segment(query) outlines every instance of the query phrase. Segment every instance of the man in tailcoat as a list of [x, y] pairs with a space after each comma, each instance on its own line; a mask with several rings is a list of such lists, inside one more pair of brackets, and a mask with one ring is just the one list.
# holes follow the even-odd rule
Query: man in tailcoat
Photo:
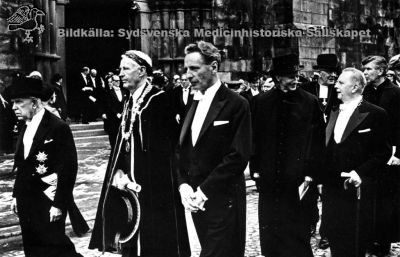
[[367, 81], [367, 85], [363, 93], [364, 99], [373, 104], [385, 109], [389, 117], [390, 129], [390, 136], [392, 148], [396, 149], [385, 167], [380, 171], [381, 175], [378, 182], [376, 206], [377, 221], [376, 226], [377, 242], [379, 245], [379, 249], [375, 249], [378, 256], [383, 256], [390, 253], [391, 242], [398, 242], [400, 234], [400, 167], [399, 169], [400, 161], [400, 88], [391, 82], [386, 78], [387, 62], [385, 58], [381, 56], [368, 56], [362, 60], [363, 69]]
[[317, 98], [298, 87], [297, 77], [298, 67], [298, 57], [292, 54], [273, 58], [273, 68], [272, 72], [276, 85], [276, 90], [269, 91], [254, 98], [252, 111], [254, 148], [254, 153], [250, 162], [250, 171], [259, 174], [258, 184], [259, 188], [259, 218], [261, 251], [264, 256], [271, 257], [277, 256], [286, 257], [309, 257], [313, 256], [310, 244], [311, 211], [316, 209], [316, 188], [311, 186], [318, 179], [324, 139], [324, 122]]
[[115, 143], [121, 121], [123, 110], [123, 106], [126, 99], [126, 91], [120, 88], [120, 79], [118, 75], [113, 75], [108, 78], [108, 82], [110, 87], [105, 93], [104, 105], [102, 118], [104, 122], [104, 128], [109, 137], [111, 148], [114, 148]]
[[317, 81], [308, 82], [302, 85], [302, 88], [308, 92], [318, 97], [320, 107], [324, 114], [326, 121], [331, 111], [332, 107], [338, 103], [337, 94], [334, 88], [334, 86], [340, 71], [340, 64], [336, 55], [334, 54], [320, 54], [317, 58], [317, 65], [312, 67], [319, 72], [319, 75]]
[[17, 173], [13, 191], [12, 210], [17, 213], [20, 221], [24, 250], [26, 257], [64, 257], [82, 256], [76, 252], [73, 244], [65, 234], [65, 222], [67, 211], [73, 200], [73, 189], [77, 173], [77, 154], [71, 130], [67, 124], [44, 109], [40, 99], [43, 95], [42, 80], [21, 77], [15, 78], [11, 87], [11, 96], [13, 103], [13, 109], [18, 119], [26, 122], [22, 129], [17, 143], [14, 164]]
[[67, 117], [68, 117], [66, 100], [64, 95], [63, 90], [62, 84], [63, 80], [62, 76], [58, 73], [54, 74], [51, 80], [52, 85], [53, 85], [56, 97], [55, 101], [54, 106], [57, 110], [62, 120], [66, 121]]
[[218, 68], [221, 58], [218, 49], [210, 43], [201, 41], [188, 45], [185, 49], [185, 66], [188, 78], [195, 92], [194, 101], [184, 120], [179, 140], [179, 158], [180, 162], [177, 168], [178, 183], [182, 201], [186, 209], [192, 212], [192, 216], [202, 249], [200, 255], [202, 257], [243, 257], [245, 244], [245, 229], [246, 201], [244, 173], [251, 151], [251, 130], [250, 109], [247, 101], [223, 85], [217, 75]]
[[0, 144], [0, 156], [4, 154], [9, 154], [13, 152], [13, 133], [14, 125], [16, 124], [16, 120], [15, 115], [12, 110], [12, 104], [10, 100], [5, 98], [8, 98], [2, 89], [0, 92], [0, 139], [1, 137]]
[[366, 84], [365, 78], [362, 72], [354, 68], [346, 68], [339, 77], [335, 87], [338, 93], [338, 99], [342, 101], [339, 107], [333, 109], [326, 130], [326, 158], [323, 171], [322, 180], [323, 185], [322, 218], [325, 224], [325, 233], [329, 240], [332, 257], [352, 256], [359, 257], [364, 256], [372, 235], [374, 191], [376, 180], [382, 175], [378, 172], [390, 157], [391, 149], [389, 141], [389, 127], [386, 112], [382, 109], [363, 100], [362, 93]]
[[186, 74], [182, 74], [181, 81], [180, 85], [171, 90], [171, 98], [172, 104], [174, 107], [174, 111], [177, 115], [175, 116], [176, 120], [179, 125], [179, 127], [182, 127], [183, 122], [188, 111], [193, 101], [193, 94], [191, 91], [190, 83], [188, 78]]
[[[152, 72], [152, 61], [148, 55], [139, 51], [131, 50], [123, 53], [120, 65], [120, 77], [124, 87], [129, 90], [129, 99], [125, 102], [121, 125], [116, 140], [106, 173], [98, 207], [95, 223], [89, 248], [110, 252], [118, 252], [127, 257], [141, 256], [146, 257], [190, 257], [188, 238], [183, 208], [179, 201], [179, 197], [175, 177], [171, 168], [173, 149], [171, 141], [174, 119], [166, 93], [158, 89], [148, 82], [147, 78]], [[115, 231], [114, 222], [125, 224], [126, 220], [118, 220], [112, 219], [124, 210], [119, 207], [116, 197], [120, 192], [128, 190], [136, 195], [139, 200], [141, 212], [138, 232], [122, 242], [119, 240], [121, 231]], [[133, 210], [129, 207], [128, 213]]]

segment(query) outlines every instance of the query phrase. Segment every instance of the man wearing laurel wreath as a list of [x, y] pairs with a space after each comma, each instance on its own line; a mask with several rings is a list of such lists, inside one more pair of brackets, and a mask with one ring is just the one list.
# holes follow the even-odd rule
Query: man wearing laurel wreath
[[13, 109], [18, 119], [26, 122], [21, 131], [16, 147], [14, 167], [17, 173], [13, 191], [12, 210], [18, 214], [21, 228], [25, 257], [76, 257], [83, 256], [76, 252], [73, 244], [65, 234], [65, 221], [67, 213], [73, 204], [73, 189], [77, 173], [77, 154], [71, 130], [68, 125], [60, 119], [44, 109], [41, 98], [45, 97], [42, 81], [37, 79], [21, 77], [15, 78], [10, 90], [13, 103]]
[[168, 98], [165, 92], [158, 89], [148, 82], [147, 76], [152, 74], [152, 62], [149, 56], [139, 51], [131, 50], [123, 53], [120, 65], [120, 75], [124, 88], [128, 89], [130, 93], [124, 105], [121, 124], [107, 170], [101, 195], [92, 236], [89, 248], [110, 252], [119, 252], [122, 256], [181, 257], [190, 256], [190, 252], [187, 232], [183, 209], [178, 199], [179, 194], [171, 168], [171, 163], [173, 151], [172, 137], [177, 133], [171, 130], [175, 127], [173, 113], [169, 107]]

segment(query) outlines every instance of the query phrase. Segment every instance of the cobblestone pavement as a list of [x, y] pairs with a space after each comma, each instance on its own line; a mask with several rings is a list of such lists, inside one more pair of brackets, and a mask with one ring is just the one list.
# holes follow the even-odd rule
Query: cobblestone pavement
[[[109, 149], [105, 143], [97, 142], [94, 144], [86, 144], [78, 145], [79, 167], [80, 167], [74, 192], [77, 204], [91, 227], [93, 226], [93, 220], [97, 207], [98, 199], [101, 188], [108, 157], [109, 153]], [[258, 199], [258, 194], [255, 190], [254, 186], [247, 187], [247, 230], [246, 257], [255, 257], [260, 256], [257, 205]], [[0, 177], [0, 230], [1, 234], [8, 232], [3, 228], [8, 224], [15, 224], [13, 231], [18, 227], [17, 218], [9, 210], [9, 206], [11, 199], [11, 191], [14, 177]], [[0, 240], [0, 256], [8, 257], [15, 256], [21, 257], [24, 256], [20, 237], [12, 237], [14, 238]], [[90, 233], [80, 238], [75, 236], [69, 226], [67, 230], [78, 251], [86, 257], [91, 257], [100, 256], [101, 252], [87, 249], [88, 243], [90, 239]], [[192, 251], [192, 257], [197, 257], [200, 251], [200, 247], [192, 225], [189, 220], [188, 225]], [[318, 249], [317, 244], [319, 239], [319, 235], [310, 239], [315, 257], [330, 257], [330, 251]], [[394, 244], [392, 248], [392, 254], [389, 256], [400, 256], [400, 248], [399, 244]], [[0, 169], [10, 169], [12, 166], [12, 162], [5, 162], [0, 163]], [[120, 256], [116, 254], [106, 253], [103, 257]]]

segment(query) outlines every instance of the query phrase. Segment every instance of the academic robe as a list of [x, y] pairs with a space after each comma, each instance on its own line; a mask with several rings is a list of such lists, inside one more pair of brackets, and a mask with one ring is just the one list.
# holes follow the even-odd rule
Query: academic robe
[[[130, 144], [130, 150], [127, 151], [126, 140], [122, 140], [121, 129], [117, 135], [116, 144], [107, 169], [101, 194], [93, 232], [89, 248], [115, 252], [119, 246], [115, 244], [114, 239], [107, 230], [103, 234], [103, 226], [107, 227], [107, 217], [102, 217], [103, 205], [106, 200], [109, 207], [113, 205], [112, 201], [106, 196], [106, 191], [113, 188], [110, 182], [117, 169], [122, 169], [132, 180], [132, 174], [129, 167], [134, 161], [134, 179], [142, 188], [138, 195], [141, 211], [141, 219], [139, 227], [141, 256], [159, 257], [163, 256], [176, 257], [190, 257], [190, 250], [183, 208], [179, 198], [179, 193], [175, 178], [172, 172], [171, 165], [173, 150], [170, 140], [171, 130], [174, 122], [172, 113], [169, 108], [168, 99], [164, 91], [152, 87], [150, 91], [144, 98], [133, 126], [133, 135], [134, 145]], [[129, 242], [120, 245], [123, 256], [137, 256], [138, 239], [136, 234]], [[134, 155], [133, 160], [130, 158], [132, 149], [134, 149]], [[145, 87], [152, 86], [148, 83]], [[123, 108], [127, 108], [127, 102]]]

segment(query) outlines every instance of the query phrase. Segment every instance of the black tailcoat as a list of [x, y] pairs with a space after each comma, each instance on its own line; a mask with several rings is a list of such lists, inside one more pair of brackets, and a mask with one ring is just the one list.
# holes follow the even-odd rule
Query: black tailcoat
[[54, 104], [57, 110], [59, 111], [61, 119], [66, 120], [68, 115], [67, 110], [67, 105], [65, 97], [63, 91], [62, 86], [57, 84], [53, 84], [56, 96], [56, 101]]
[[[367, 102], [363, 101], [355, 110], [349, 120], [345, 129], [340, 143], [334, 142], [334, 129], [339, 112], [338, 108], [332, 112], [326, 131], [326, 158], [324, 165], [322, 180], [324, 186], [323, 201], [323, 210], [324, 230], [331, 244], [331, 250], [338, 256], [355, 256], [355, 245], [356, 223], [359, 227], [358, 240], [358, 248], [359, 256], [364, 256], [368, 241], [371, 235], [373, 211], [374, 189], [377, 177], [381, 176], [378, 172], [389, 158], [391, 153], [388, 135], [389, 135], [387, 115], [384, 110]], [[350, 172], [356, 170], [362, 181], [361, 188], [361, 198], [357, 205], [356, 189], [353, 185], [349, 185], [347, 190], [344, 189], [344, 182], [346, 178], [341, 177], [341, 172]], [[359, 220], [355, 222], [358, 214]]]
[[189, 87], [189, 93], [187, 103], [185, 104], [183, 100], [183, 88], [180, 86], [175, 88], [169, 93], [171, 98], [171, 103], [174, 107], [174, 111], [180, 116], [180, 127], [181, 127], [184, 121], [186, 114], [188, 111], [193, 101], [193, 94], [191, 94], [190, 89]]
[[[77, 172], [77, 154], [71, 130], [67, 124], [46, 110], [35, 135], [33, 141], [29, 154], [24, 160], [24, 151], [23, 138], [26, 128], [25, 125], [19, 137], [15, 157], [15, 167], [17, 170], [17, 174], [13, 191], [13, 195], [17, 200], [18, 214], [21, 226], [24, 248], [26, 256], [47, 256], [51, 257], [66, 256], [81, 256], [75, 252], [73, 244], [65, 234], [65, 221], [67, 210], [73, 202], [73, 189]], [[56, 189], [53, 201], [45, 195], [44, 191], [49, 188], [49, 184], [45, 183], [42, 178], [57, 175]], [[49, 212], [52, 205], [62, 210], [63, 214], [62, 218], [56, 222], [49, 222]]]
[[187, 183], [196, 191], [198, 186], [208, 198], [204, 206], [205, 210], [192, 215], [202, 248], [201, 256], [243, 257], [245, 242], [245, 228], [246, 202], [244, 172], [251, 152], [251, 128], [250, 109], [247, 101], [221, 84], [213, 99], [199, 134], [196, 144], [193, 148], [190, 129], [198, 102], [194, 101], [184, 121], [179, 140], [179, 154], [180, 164], [177, 170], [179, 185]]
[[110, 90], [105, 91], [105, 95], [103, 113], [105, 113], [107, 117], [104, 121], [104, 129], [109, 136], [110, 144], [112, 148], [114, 147], [116, 138], [118, 133], [118, 131], [121, 121], [121, 116], [119, 119], [117, 115], [120, 114], [122, 115], [123, 110], [123, 106], [126, 99], [126, 91], [121, 89], [121, 93], [122, 97], [121, 101], [119, 100], [115, 91], [112, 87]]
[[299, 88], [294, 91], [284, 93], [280, 89], [269, 91], [254, 98], [252, 113], [253, 117], [254, 141], [254, 153], [250, 162], [250, 170], [260, 173], [259, 186], [259, 215], [261, 250], [263, 255], [270, 256], [312, 256], [310, 244], [310, 227], [312, 223], [311, 214], [312, 210], [316, 208], [317, 201], [311, 188], [300, 202], [298, 188], [304, 181], [305, 176], [309, 176], [314, 179], [315, 184], [318, 177], [324, 141], [324, 126], [323, 115], [319, 107], [318, 99], [314, 96]]
[[9, 100], [5, 99], [4, 95], [2, 94], [0, 95], [4, 97], [4, 101], [3, 103], [1, 99], [0, 101], [0, 155], [4, 153], [12, 153], [13, 151], [13, 132], [14, 126], [16, 123], [16, 118], [14, 113], [12, 110], [12, 104]]
[[[139, 195], [141, 211], [141, 219], [139, 229], [140, 236], [141, 256], [159, 257], [163, 256], [178, 257], [186, 257], [190, 256], [189, 244], [183, 208], [180, 202], [178, 188], [171, 166], [173, 151], [170, 139], [172, 131], [173, 116], [165, 93], [153, 87], [140, 106], [140, 115], [137, 115], [133, 130], [134, 140], [134, 160], [130, 159], [130, 151], [126, 153], [126, 144], [121, 135], [121, 130], [117, 136], [116, 143], [108, 165], [100, 198], [94, 227], [89, 248], [115, 252], [118, 246], [107, 229], [103, 235], [103, 226], [107, 228], [107, 217], [102, 216], [104, 202], [108, 201], [109, 206], [113, 205], [112, 201], [105, 197], [106, 191], [112, 187], [110, 182], [117, 169], [122, 169], [131, 179], [130, 164], [134, 161], [134, 174], [136, 182], [141, 185], [142, 189]], [[137, 246], [137, 236], [121, 246], [124, 256], [136, 256]], [[105, 245], [102, 244], [105, 239]]]

